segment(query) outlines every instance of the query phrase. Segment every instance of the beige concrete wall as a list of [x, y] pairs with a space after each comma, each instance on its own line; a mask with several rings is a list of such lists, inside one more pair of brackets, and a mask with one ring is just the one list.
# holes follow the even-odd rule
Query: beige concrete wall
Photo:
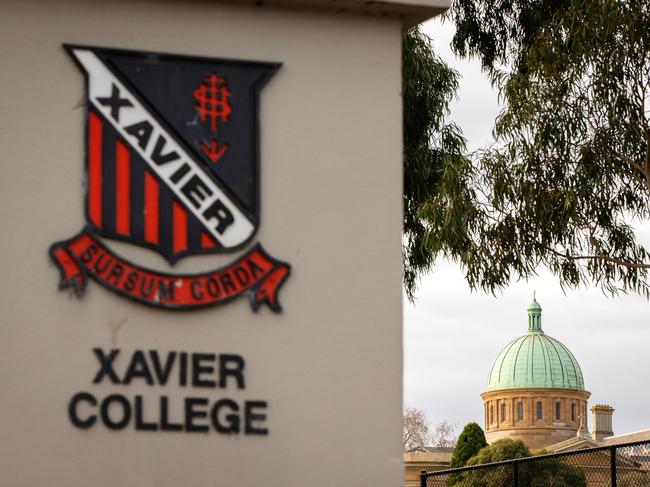
[[[32, 2], [4, 0], [0, 17], [0, 212], [3, 286], [0, 295], [0, 460], [1, 484], [9, 486], [299, 486], [396, 486], [403, 481], [401, 442], [401, 168], [400, 21], [396, 19], [225, 5], [214, 2], [104, 2], [82, 1]], [[221, 307], [192, 312], [164, 312], [130, 302], [91, 282], [83, 299], [57, 289], [58, 273], [46, 254], [49, 244], [79, 232], [83, 224], [83, 77], [60, 46], [64, 42], [199, 55], [275, 61], [285, 63], [261, 94], [262, 224], [257, 238], [273, 256], [291, 263], [294, 272], [279, 295], [285, 311], [277, 316], [265, 308], [255, 315], [244, 298]], [[71, 395], [85, 389], [100, 396], [115, 392], [152, 399], [166, 393], [177, 401], [188, 395], [268, 400], [268, 437], [234, 435], [111, 431], [98, 424], [86, 432], [72, 426], [65, 411]], [[212, 352], [241, 354], [246, 360], [246, 390], [181, 390], [177, 387], [91, 385], [97, 366], [91, 347]], [[141, 264], [167, 270], [164, 260], [150, 252], [124, 244], [112, 247]], [[235, 258], [189, 257], [173, 268], [177, 272], [211, 269]], [[125, 323], [113, 338], [111, 323]]]

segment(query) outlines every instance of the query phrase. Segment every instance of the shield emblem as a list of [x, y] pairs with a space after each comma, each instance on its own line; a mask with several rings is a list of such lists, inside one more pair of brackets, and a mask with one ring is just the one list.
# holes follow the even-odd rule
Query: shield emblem
[[186, 255], [226, 252], [240, 249], [251, 241], [260, 223], [259, 194], [259, 126], [258, 119], [260, 90], [279, 68], [281, 64], [184, 56], [71, 45], [65, 45], [67, 50], [86, 76], [87, 101], [86, 154], [86, 221], [97, 235], [128, 242], [155, 250], [172, 263]]
[[119, 256], [100, 237], [121, 240], [158, 251], [170, 264], [187, 255], [227, 252], [243, 248], [251, 241], [260, 223], [259, 196], [259, 93], [281, 64], [276, 63], [227, 60], [71, 45], [65, 45], [66, 49], [86, 76], [86, 95], [85, 228], [74, 237], [51, 244], [49, 252], [60, 272], [60, 288], [74, 288], [78, 296], [83, 296], [89, 277], [114, 292], [146, 305], [172, 309], [194, 309], [228, 302], [240, 296], [247, 296], [255, 312], [265, 302], [274, 313], [281, 311], [277, 293], [290, 274], [290, 265], [271, 257], [258, 242], [228, 265], [196, 274], [174, 274], [146, 268]]

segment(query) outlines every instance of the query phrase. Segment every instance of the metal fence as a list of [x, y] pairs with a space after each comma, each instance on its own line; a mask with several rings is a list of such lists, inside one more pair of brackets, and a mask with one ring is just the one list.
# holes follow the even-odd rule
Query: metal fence
[[650, 487], [650, 440], [553, 454], [541, 455], [487, 464], [430, 472], [422, 471], [420, 477], [420, 487], [604, 487]]

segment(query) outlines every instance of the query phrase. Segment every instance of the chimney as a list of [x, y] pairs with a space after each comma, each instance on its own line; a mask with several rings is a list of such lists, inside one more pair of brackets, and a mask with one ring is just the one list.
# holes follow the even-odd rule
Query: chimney
[[608, 405], [599, 404], [592, 407], [591, 409], [593, 416], [592, 428], [593, 428], [592, 436], [594, 440], [600, 442], [606, 437], [613, 436], [612, 425], [612, 416], [615, 409]]

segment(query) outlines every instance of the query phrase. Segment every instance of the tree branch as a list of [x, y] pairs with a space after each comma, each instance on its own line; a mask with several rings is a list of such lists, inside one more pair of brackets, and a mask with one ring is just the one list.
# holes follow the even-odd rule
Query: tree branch
[[645, 174], [648, 193], [650, 193], [650, 130], [646, 129], [646, 147]]
[[550, 247], [546, 247], [546, 249], [555, 255], [570, 260], [602, 260], [629, 268], [640, 269], [650, 269], [650, 263], [641, 263], [629, 262], [625, 260], [612, 257], [602, 254], [591, 255], [573, 256], [560, 252]]

